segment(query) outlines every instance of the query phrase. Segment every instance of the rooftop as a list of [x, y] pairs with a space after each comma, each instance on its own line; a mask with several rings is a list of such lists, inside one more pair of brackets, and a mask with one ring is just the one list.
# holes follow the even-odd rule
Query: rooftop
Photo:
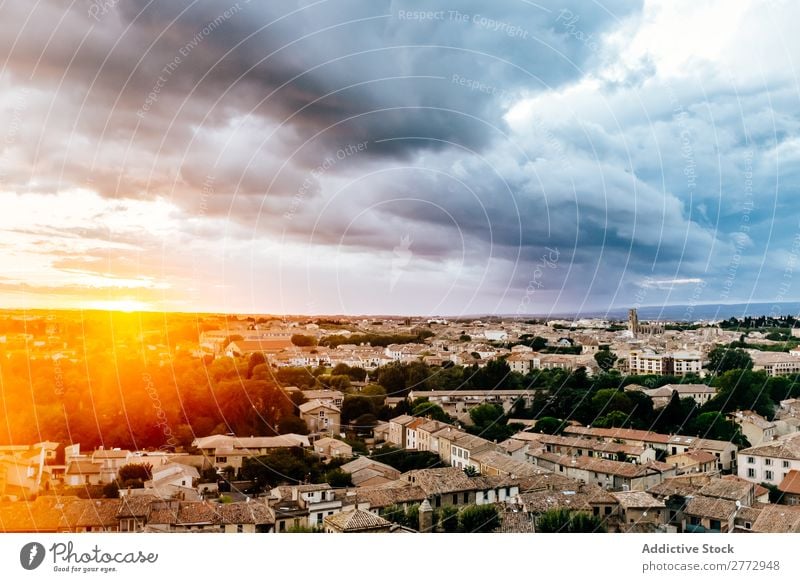
[[626, 492], [612, 492], [611, 494], [619, 503], [622, 508], [664, 508], [665, 504], [648, 493], [641, 491], [630, 491]]
[[325, 525], [329, 525], [342, 532], [362, 532], [379, 529], [386, 529], [392, 524], [385, 519], [371, 512], [359, 509], [355, 509], [349, 511], [341, 512], [324, 518]]
[[775, 440], [766, 442], [749, 448], [744, 449], [739, 452], [739, 457], [749, 455], [779, 458], [794, 460], [800, 460], [800, 433], [794, 433]]
[[800, 495], [800, 471], [796, 470], [790, 470], [780, 484], [779, 483], [778, 489], [784, 493], [795, 495]]
[[690, 515], [723, 521], [727, 522], [733, 515], [737, 508], [735, 502], [731, 500], [709, 497], [699, 495], [690, 499], [686, 506], [684, 513]]

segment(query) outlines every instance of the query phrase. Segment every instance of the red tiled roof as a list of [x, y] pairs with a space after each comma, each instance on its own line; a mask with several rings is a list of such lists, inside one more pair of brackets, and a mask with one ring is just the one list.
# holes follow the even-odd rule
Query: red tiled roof
[[800, 471], [796, 470], [790, 470], [782, 481], [778, 486], [778, 489], [784, 493], [787, 493], [796, 495], [800, 495]]

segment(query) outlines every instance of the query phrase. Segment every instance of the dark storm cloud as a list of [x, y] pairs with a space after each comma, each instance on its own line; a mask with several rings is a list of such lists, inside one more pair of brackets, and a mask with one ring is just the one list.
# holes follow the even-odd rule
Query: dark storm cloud
[[[37, 142], [40, 168], [47, 171], [61, 170], [64, 182], [77, 181], [91, 172], [102, 192], [141, 196], [144, 189], [158, 190], [169, 186], [168, 177], [159, 172], [191, 149], [193, 156], [202, 147], [215, 154], [217, 144], [195, 145], [197, 127], [212, 130], [249, 114], [266, 117], [269, 125], [285, 125], [266, 146], [279, 157], [312, 139], [292, 162], [298, 163], [349, 143], [408, 136], [433, 139], [416, 142], [393, 140], [375, 143], [367, 155], [410, 155], [422, 148], [440, 148], [449, 141], [477, 148], [485, 146], [491, 134], [486, 124], [501, 125], [498, 96], [539, 91], [577, 78], [592, 49], [574, 41], [555, 23], [562, 9], [580, 16], [586, 34], [597, 34], [633, 9], [628, 3], [603, 7], [555, 4], [542, 8], [518, 1], [491, 8], [479, 2], [452, 3], [366, 2], [268, 3], [182, 2], [140, 2], [114, 3], [94, 20], [91, 3], [78, 3], [70, 10], [55, 1], [32, 8], [19, 2], [9, 6], [0, 52], [10, 55], [5, 68], [15, 80], [48, 90], [58, 89], [49, 105], [60, 112], [47, 118], [49, 132], [61, 137]], [[130, 146], [131, 184], [122, 187], [100, 169], [89, 168], [83, 148], [79, 161], [68, 146], [85, 141]], [[453, 81], [454, 77], [489, 88], [471, 90]], [[433, 19], [413, 19], [418, 10], [439, 16]], [[141, 168], [156, 169], [142, 184]], [[50, 153], [48, 143], [61, 146]], [[244, 184], [243, 191], [259, 191]], [[14, 31], [25, 20], [25, 29]]]
[[[740, 247], [779, 257], [765, 268], [782, 269], [797, 226], [789, 218], [797, 205], [790, 193], [800, 185], [796, 86], [779, 59], [767, 59], [759, 80], [753, 67], [737, 70], [735, 82], [706, 63], [683, 75], [664, 75], [657, 54], [624, 60], [625, 36], [648, 24], [637, 2], [395, 2], [383, 1], [257, 2], [136, 0], [105, 4], [44, 2], [4, 4], [0, 21], [0, 54], [6, 55], [0, 87], [23, 93], [5, 103], [4, 114], [19, 122], [0, 159], [3, 187], [22, 192], [56, 192], [78, 187], [96, 191], [108, 199], [167, 199], [181, 218], [164, 248], [225, 240], [240, 249], [269, 240], [306, 247], [310, 257], [327, 246], [371, 260], [390, 260], [402, 237], [409, 236], [421, 282], [438, 261], [462, 265], [474, 284], [486, 270], [493, 281], [482, 280], [492, 298], [523, 291], [545, 248], [558, 248], [562, 263], [549, 276], [546, 287], [582, 301], [583, 293], [628, 294], [646, 277], [719, 280]], [[118, 251], [125, 273], [136, 270], [135, 260]], [[523, 100], [533, 103], [528, 114], [508, 115]], [[103, 236], [63, 227], [58, 236]], [[135, 245], [134, 234], [119, 232], [112, 240]], [[80, 259], [69, 256], [56, 266], [80, 268]], [[168, 267], [184, 274], [186, 264], [166, 258]], [[743, 231], [743, 205], [750, 203], [747, 231]], [[101, 268], [100, 257], [91, 257], [90, 269]]]

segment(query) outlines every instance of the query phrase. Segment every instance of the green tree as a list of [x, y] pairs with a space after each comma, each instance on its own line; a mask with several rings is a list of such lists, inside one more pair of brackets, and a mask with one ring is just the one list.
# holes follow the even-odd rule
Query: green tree
[[329, 471], [325, 475], [325, 482], [329, 483], [331, 487], [338, 488], [350, 487], [353, 486], [351, 474], [339, 468]]
[[376, 402], [372, 397], [359, 395], [345, 395], [341, 409], [341, 420], [342, 424], [348, 424], [353, 420], [367, 414], [374, 414], [378, 411]]
[[482, 427], [501, 421], [504, 415], [504, 411], [501, 405], [485, 403], [470, 409], [469, 413], [470, 418], [475, 425]]
[[737, 410], [753, 410], [766, 417], [771, 418], [773, 413], [774, 403], [770, 398], [767, 374], [763, 371], [755, 372], [751, 370], [734, 369], [721, 374], [715, 377], [711, 384], [719, 390], [714, 398], [704, 404], [702, 408], [703, 412], [711, 411], [730, 412]]
[[412, 470], [419, 469], [442, 467], [442, 463], [440, 457], [435, 453], [428, 451], [409, 451], [398, 449], [388, 445], [384, 445], [373, 452], [370, 456], [371, 459], [384, 463], [393, 467], [402, 473]]
[[121, 467], [118, 472], [118, 481], [123, 484], [129, 481], [137, 480], [142, 482], [152, 478], [152, 465], [148, 463], [130, 463]]
[[632, 411], [633, 405], [631, 400], [626, 393], [615, 389], [604, 389], [598, 391], [592, 398], [592, 407], [599, 413], [609, 413], [615, 411], [620, 411], [627, 414]]
[[696, 402], [690, 398], [681, 399], [678, 392], [673, 392], [667, 405], [657, 415], [653, 427], [658, 432], [668, 434], [680, 432], [680, 429], [691, 422], [695, 414], [697, 407]]
[[306, 422], [297, 416], [291, 415], [286, 415], [281, 418], [278, 424], [278, 430], [279, 434], [292, 434], [307, 435], [309, 432]]
[[450, 423], [452, 419], [440, 406], [430, 402], [425, 401], [415, 405], [412, 409], [412, 415], [421, 417], [425, 417], [442, 422]]
[[119, 486], [117, 482], [112, 482], [103, 486], [103, 497], [111, 499], [119, 498]]
[[699, 415], [694, 422], [691, 432], [703, 438], [718, 440], [729, 441], [742, 446], [750, 446], [746, 439], [741, 433], [739, 425], [727, 419], [724, 414], [717, 412], [707, 412]]
[[748, 353], [742, 349], [723, 346], [717, 346], [709, 352], [709, 359], [708, 368], [718, 375], [731, 370], [744, 370], [751, 369], [753, 365], [752, 359]]
[[606, 530], [600, 518], [584, 512], [573, 512], [568, 509], [560, 508], [547, 510], [539, 516], [536, 526], [536, 531], [542, 533], [604, 533]]
[[595, 420], [592, 424], [593, 427], [600, 428], [609, 428], [630, 427], [632, 423], [630, 417], [625, 413], [619, 410], [615, 410]]
[[379, 515], [388, 521], [401, 525], [406, 525], [406, 513], [403, 507], [395, 504], [386, 507], [379, 511]]
[[441, 508], [438, 518], [439, 528], [446, 533], [453, 533], [457, 531], [459, 527], [458, 510], [455, 506], [447, 505]]
[[470, 505], [461, 510], [459, 514], [460, 531], [470, 533], [489, 533], [500, 527], [500, 517], [498, 509], [493, 505]]
[[317, 457], [307, 456], [301, 447], [289, 449], [279, 449], [259, 457], [244, 459], [241, 475], [243, 479], [255, 481], [257, 487], [261, 489], [287, 483], [295, 484], [309, 481], [313, 482], [321, 478], [321, 468]]
[[566, 425], [562, 420], [552, 417], [545, 416], [540, 418], [536, 423], [532, 432], [553, 435], [561, 434], [560, 433]]
[[601, 370], [608, 371], [612, 369], [618, 358], [613, 352], [606, 348], [606, 349], [599, 350], [594, 354], [594, 358]]
[[317, 341], [314, 336], [299, 334], [295, 334], [291, 336], [291, 341], [293, 345], [300, 347], [311, 347], [317, 345]]
[[378, 384], [385, 388], [387, 395], [392, 396], [401, 396], [406, 394], [406, 377], [404, 368], [402, 364], [398, 362], [394, 362], [379, 369], [377, 378]]
[[252, 379], [253, 375], [254, 369], [258, 366], [266, 364], [266, 360], [265, 355], [261, 352], [254, 352], [250, 357], [248, 361], [247, 379]]

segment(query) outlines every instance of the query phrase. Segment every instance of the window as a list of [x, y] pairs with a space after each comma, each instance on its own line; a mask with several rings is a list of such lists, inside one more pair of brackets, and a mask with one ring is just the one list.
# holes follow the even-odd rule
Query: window
[[754, 464], [755, 462], [755, 461], [754, 457], [750, 456], [748, 457], [747, 458], [747, 463], [750, 464]]
[[458, 498], [457, 494], [453, 494], [452, 499], [453, 497], [452, 502], [455, 505], [459, 504], [458, 503]]
[[469, 494], [466, 492], [464, 492], [463, 495], [463, 503], [466, 504], [469, 502]]
[[748, 468], [747, 473], [748, 478], [755, 478], [755, 470], [752, 468]]
[[782, 467], [784, 468], [788, 468], [789, 466], [789, 461], [784, 460], [783, 462], [782, 460]]
[[604, 510], [604, 514], [606, 515], [610, 515], [611, 513], [611, 507], [609, 506], [605, 506]]
[[752, 526], [751, 522], [745, 522], [744, 527], [745, 525], [745, 529], [750, 530]]
[[593, 507], [593, 515], [598, 516], [599, 516], [599, 507], [595, 507], [597, 506]]
[[242, 524], [238, 524], [237, 527], [237, 533], [243, 533], [243, 526]]
[[223, 456], [219, 456], [217, 457], [216, 458], [216, 462], [219, 463], [227, 463], [227, 457]]
[[439, 508], [441, 505], [441, 498], [438, 496], [436, 496], [435, 501], [435, 507]]
[[710, 520], [710, 529], [719, 531], [720, 529], [721, 531], [721, 522], [718, 520]]
[[773, 480], [773, 472], [769, 470], [766, 470], [764, 474], [766, 480]]
[[772, 459], [768, 458], [767, 457], [764, 461], [764, 464], [767, 466], [771, 466], [772, 464]]

